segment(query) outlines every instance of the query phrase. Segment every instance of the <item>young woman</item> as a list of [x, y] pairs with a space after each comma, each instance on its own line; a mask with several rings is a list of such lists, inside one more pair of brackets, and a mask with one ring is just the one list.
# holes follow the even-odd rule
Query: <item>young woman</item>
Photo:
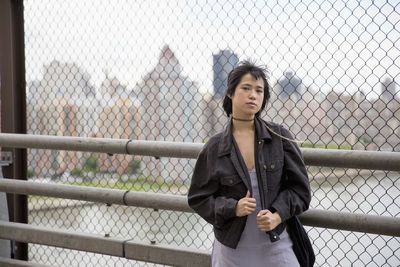
[[300, 266], [292, 248], [293, 244], [286, 229], [286, 220], [308, 209], [311, 198], [310, 187], [308, 177], [301, 153], [296, 143], [289, 141], [293, 138], [288, 131], [279, 125], [261, 120], [260, 114], [270, 97], [270, 90], [264, 69], [244, 60], [228, 75], [228, 88], [223, 104], [224, 110], [231, 120], [223, 131], [210, 138], [198, 156], [188, 195], [188, 203], [200, 216], [213, 225], [215, 237], [212, 255], [212, 266], [246, 266], [250, 267], [265, 266]]

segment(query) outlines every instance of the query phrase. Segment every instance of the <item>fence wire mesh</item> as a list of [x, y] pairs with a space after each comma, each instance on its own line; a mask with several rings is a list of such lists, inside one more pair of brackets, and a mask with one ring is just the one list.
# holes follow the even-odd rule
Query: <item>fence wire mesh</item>
[[[210, 136], [222, 130], [228, 119], [223, 113], [222, 100], [225, 93], [227, 74], [240, 60], [251, 59], [268, 66], [272, 97], [261, 117], [283, 124], [305, 147], [395, 151], [400, 152], [400, 97], [398, 92], [400, 63], [400, 7], [398, 1], [176, 1], [99, 1], [95, 0], [47, 1], [31, 0], [24, 2], [28, 132], [33, 134], [195, 142], [206, 142]], [[38, 197], [29, 197], [29, 223], [57, 227], [211, 250], [213, 239], [212, 228], [194, 214], [105, 205]], [[32, 180], [186, 195], [195, 160], [29, 149], [28, 154], [28, 174]], [[400, 211], [400, 181], [396, 172], [308, 167], [313, 194], [312, 208], [399, 217]], [[315, 228], [308, 228], [317, 256], [317, 266], [400, 266], [400, 238]], [[70, 266], [105, 266], [154, 265], [106, 256], [30, 244], [30, 258], [37, 262]]]

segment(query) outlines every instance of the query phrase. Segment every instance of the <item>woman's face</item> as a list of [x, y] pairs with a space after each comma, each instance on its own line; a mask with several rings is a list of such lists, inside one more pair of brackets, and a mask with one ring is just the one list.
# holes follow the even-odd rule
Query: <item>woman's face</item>
[[229, 96], [232, 101], [232, 113], [233, 117], [245, 119], [248, 118], [253, 118], [256, 113], [260, 110], [263, 102], [264, 94], [264, 83], [261, 78], [257, 79], [253, 77], [250, 72], [242, 77], [233, 94]]

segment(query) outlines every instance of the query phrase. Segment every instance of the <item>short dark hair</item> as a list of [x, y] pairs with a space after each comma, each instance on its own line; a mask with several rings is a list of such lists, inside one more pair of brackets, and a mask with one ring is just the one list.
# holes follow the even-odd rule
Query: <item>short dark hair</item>
[[250, 61], [246, 60], [238, 63], [238, 65], [230, 72], [228, 76], [227, 89], [225, 97], [223, 101], [223, 108], [226, 113], [228, 117], [232, 114], [232, 100], [227, 95], [233, 95], [235, 91], [243, 76], [247, 74], [251, 74], [257, 80], [261, 78], [264, 83], [264, 95], [263, 102], [261, 108], [255, 115], [260, 117], [260, 114], [264, 108], [270, 97], [270, 88], [269, 84], [267, 80], [267, 74], [268, 70], [264, 67], [258, 66], [254, 63]]

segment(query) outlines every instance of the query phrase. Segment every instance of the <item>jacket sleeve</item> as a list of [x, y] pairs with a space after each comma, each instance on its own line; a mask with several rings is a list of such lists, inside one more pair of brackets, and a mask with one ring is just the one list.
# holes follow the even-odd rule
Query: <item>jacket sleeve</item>
[[188, 194], [188, 203], [190, 207], [204, 219], [215, 227], [221, 229], [228, 220], [236, 216], [235, 208], [236, 209], [237, 200], [221, 196], [216, 196], [216, 194], [219, 189], [219, 182], [217, 178], [210, 176], [210, 169], [214, 160], [214, 164], [216, 159], [212, 159], [207, 152], [207, 148], [204, 148], [199, 155], [195, 166]]
[[[277, 197], [272, 204], [272, 209], [278, 212], [283, 222], [284, 221], [295, 215], [298, 215], [308, 209], [311, 199], [311, 192], [310, 185], [306, 169], [301, 152], [296, 143], [288, 140], [282, 139], [284, 152], [283, 181], [281, 186], [281, 190]], [[293, 139], [289, 131], [282, 127], [282, 135], [291, 139]]]

